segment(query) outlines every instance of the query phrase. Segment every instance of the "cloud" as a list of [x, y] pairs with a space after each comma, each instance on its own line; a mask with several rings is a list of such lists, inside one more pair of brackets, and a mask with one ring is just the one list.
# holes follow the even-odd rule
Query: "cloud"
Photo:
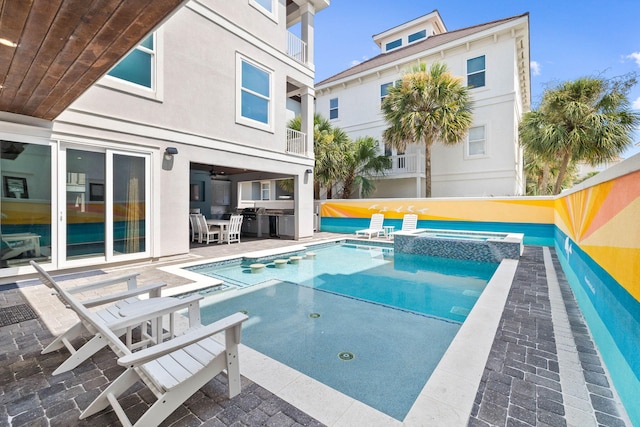
[[363, 56], [360, 60], [352, 60], [350, 63], [350, 67], [352, 67], [356, 66], [369, 59], [367, 56]]
[[540, 75], [541, 71], [541, 65], [536, 61], [531, 61], [530, 64], [531, 70], [534, 76], [536, 76]]
[[639, 67], [640, 65], [640, 52], [634, 52], [630, 54], [626, 56], [626, 58], [634, 60]]
[[640, 97], [633, 102], [632, 107], [633, 109], [640, 110]]

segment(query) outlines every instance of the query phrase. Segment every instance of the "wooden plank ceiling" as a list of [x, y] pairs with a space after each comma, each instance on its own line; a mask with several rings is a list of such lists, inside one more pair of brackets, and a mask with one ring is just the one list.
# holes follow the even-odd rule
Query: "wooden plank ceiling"
[[126, 54], [187, 0], [0, 0], [0, 110], [49, 120], [53, 120], [86, 90], [108, 71]]

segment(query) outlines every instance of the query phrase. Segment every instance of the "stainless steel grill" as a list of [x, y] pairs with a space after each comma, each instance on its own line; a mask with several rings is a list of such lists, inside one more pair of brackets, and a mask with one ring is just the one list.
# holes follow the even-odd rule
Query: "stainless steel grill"
[[240, 214], [242, 214], [243, 218], [241, 230], [242, 234], [247, 235], [252, 235], [254, 236], [258, 234], [258, 225], [259, 215], [264, 212], [264, 208], [249, 207], [240, 210]]

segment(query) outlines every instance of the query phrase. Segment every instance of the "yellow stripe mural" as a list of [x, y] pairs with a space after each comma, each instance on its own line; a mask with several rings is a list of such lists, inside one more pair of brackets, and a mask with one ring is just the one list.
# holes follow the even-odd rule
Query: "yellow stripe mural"
[[420, 220], [466, 221], [477, 222], [512, 222], [542, 224], [553, 224], [554, 218], [554, 201], [549, 198], [539, 198], [533, 199], [520, 198], [516, 199], [465, 199], [449, 200], [427, 199], [384, 199], [327, 201], [322, 204], [320, 213], [322, 217], [346, 218], [368, 218], [374, 213], [383, 213], [387, 219], [402, 219], [404, 214], [417, 214]]

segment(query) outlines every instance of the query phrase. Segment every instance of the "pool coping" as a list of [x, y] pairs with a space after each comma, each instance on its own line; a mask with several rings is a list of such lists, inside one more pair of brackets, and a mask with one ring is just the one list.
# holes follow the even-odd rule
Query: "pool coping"
[[[295, 406], [317, 420], [329, 426], [374, 425], [402, 426], [429, 425], [467, 425], [476, 395], [518, 264], [518, 259], [503, 259], [484, 290], [403, 421], [399, 421], [298, 371], [244, 345], [240, 345], [240, 369], [242, 375]], [[170, 273], [185, 276], [184, 267], [207, 263], [211, 263], [241, 258], [236, 255], [192, 262], [159, 268]], [[189, 278], [196, 278], [200, 285], [211, 283], [203, 275], [189, 272]], [[280, 248], [269, 251], [259, 251], [261, 256], [282, 253], [284, 249]], [[351, 239], [337, 238], [321, 244], [334, 244], [345, 240], [351, 243]], [[303, 246], [308, 249], [320, 245], [311, 243]], [[252, 257], [254, 253], [248, 252], [242, 256]]]

